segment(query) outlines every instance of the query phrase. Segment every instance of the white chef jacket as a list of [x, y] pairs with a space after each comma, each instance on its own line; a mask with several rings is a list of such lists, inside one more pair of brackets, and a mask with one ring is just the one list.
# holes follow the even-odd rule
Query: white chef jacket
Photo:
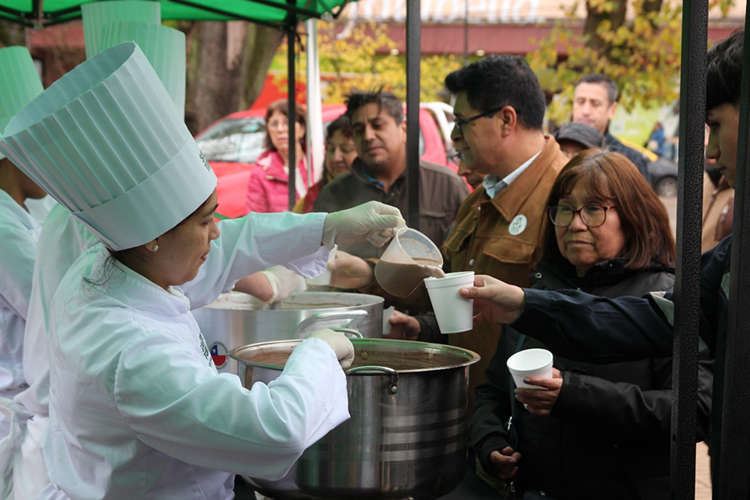
[[49, 370], [47, 328], [50, 304], [55, 291], [66, 272], [85, 250], [100, 243], [95, 236], [78, 221], [64, 206], [56, 204], [50, 211], [39, 236], [28, 309], [29, 313], [25, 326], [23, 353], [23, 373], [29, 388], [18, 394], [14, 400], [36, 415], [47, 417], [48, 413]]
[[309, 339], [296, 348], [281, 376], [269, 385], [255, 384], [251, 390], [244, 389], [235, 374], [218, 374], [190, 309], [195, 296], [194, 307], [211, 302], [237, 280], [261, 269], [283, 263], [309, 278], [323, 271], [329, 252], [320, 245], [324, 214], [252, 214], [240, 220], [225, 221], [199, 276], [191, 284], [191, 300], [176, 286], [168, 292], [116, 261], [105, 284], [98, 286], [83, 285], [82, 278], [101, 279], [107, 260], [107, 250], [84, 254], [64, 277], [53, 299], [49, 331], [51, 385], [49, 438], [43, 448], [53, 486], [44, 489], [38, 498], [142, 499], [233, 498], [234, 473], [272, 479], [282, 477], [306, 448], [349, 417], [345, 377], [332, 350], [320, 339]]
[[66, 272], [84, 251], [100, 242], [63, 206], [55, 203], [46, 218], [39, 237], [36, 256], [23, 345], [23, 374], [29, 387], [15, 396], [14, 400], [34, 415], [21, 429], [22, 434], [15, 453], [13, 470], [14, 496], [16, 500], [33, 499], [49, 482], [41, 448], [41, 443], [46, 432], [48, 419], [49, 375], [49, 344], [47, 334], [50, 304], [55, 291]]
[[22, 365], [24, 329], [27, 317], [34, 265], [34, 259], [40, 227], [33, 217], [6, 192], [0, 189], [0, 396], [12, 398], [15, 394], [25, 387]]

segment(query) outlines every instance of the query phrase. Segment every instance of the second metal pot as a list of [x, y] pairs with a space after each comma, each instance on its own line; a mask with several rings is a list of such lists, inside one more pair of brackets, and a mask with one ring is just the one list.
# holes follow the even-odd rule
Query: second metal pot
[[237, 363], [228, 356], [228, 352], [238, 346], [269, 341], [302, 338], [312, 331], [324, 328], [339, 327], [356, 329], [365, 337], [382, 338], [384, 298], [371, 295], [352, 293], [324, 292], [297, 292], [270, 308], [252, 296], [242, 293], [232, 292], [220, 296], [215, 302], [192, 312], [204, 337], [219, 372], [237, 373]]

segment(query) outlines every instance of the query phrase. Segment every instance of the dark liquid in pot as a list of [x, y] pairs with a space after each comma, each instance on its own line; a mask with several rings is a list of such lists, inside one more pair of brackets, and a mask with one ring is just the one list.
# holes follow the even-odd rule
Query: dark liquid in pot
[[[351, 367], [370, 366], [382, 366], [399, 371], [423, 369], [432, 369], [458, 365], [468, 360], [463, 357], [446, 353], [426, 352], [373, 352], [366, 349], [357, 350]], [[242, 356], [242, 358], [255, 363], [260, 363], [280, 367], [284, 367], [290, 355], [290, 351], [259, 352], [251, 356]]]

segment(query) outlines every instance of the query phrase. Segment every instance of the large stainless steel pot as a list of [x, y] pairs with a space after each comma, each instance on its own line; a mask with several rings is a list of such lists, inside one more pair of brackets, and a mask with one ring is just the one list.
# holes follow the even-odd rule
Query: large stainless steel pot
[[228, 351], [236, 347], [259, 342], [299, 338], [316, 329], [335, 327], [354, 328], [365, 337], [382, 337], [383, 327], [383, 298], [367, 294], [327, 292], [297, 292], [269, 308], [254, 297], [243, 293], [232, 292], [222, 295], [213, 303], [192, 312], [203, 334], [218, 370], [227, 373], [237, 373], [237, 363], [228, 356]]
[[[308, 448], [284, 478], [274, 481], [245, 477], [261, 494], [280, 499], [429, 499], [439, 497], [453, 490], [464, 477], [467, 455], [468, 366], [478, 361], [480, 357], [472, 351], [443, 345], [383, 339], [352, 339], [356, 355], [353, 367], [347, 371], [350, 419]], [[281, 375], [281, 366], [251, 360], [260, 353], [290, 352], [302, 340], [290, 340], [242, 346], [229, 354], [238, 361], [239, 375], [245, 387], [249, 388], [257, 381], [267, 383]]]

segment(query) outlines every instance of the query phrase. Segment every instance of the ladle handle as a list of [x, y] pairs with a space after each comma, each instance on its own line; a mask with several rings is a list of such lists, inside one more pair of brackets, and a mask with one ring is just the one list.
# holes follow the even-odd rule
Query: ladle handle
[[390, 375], [391, 379], [389, 390], [389, 394], [396, 394], [398, 391], [398, 372], [392, 368], [380, 366], [361, 366], [359, 367], [351, 368], [345, 371], [348, 376], [353, 374], [379, 372]]

